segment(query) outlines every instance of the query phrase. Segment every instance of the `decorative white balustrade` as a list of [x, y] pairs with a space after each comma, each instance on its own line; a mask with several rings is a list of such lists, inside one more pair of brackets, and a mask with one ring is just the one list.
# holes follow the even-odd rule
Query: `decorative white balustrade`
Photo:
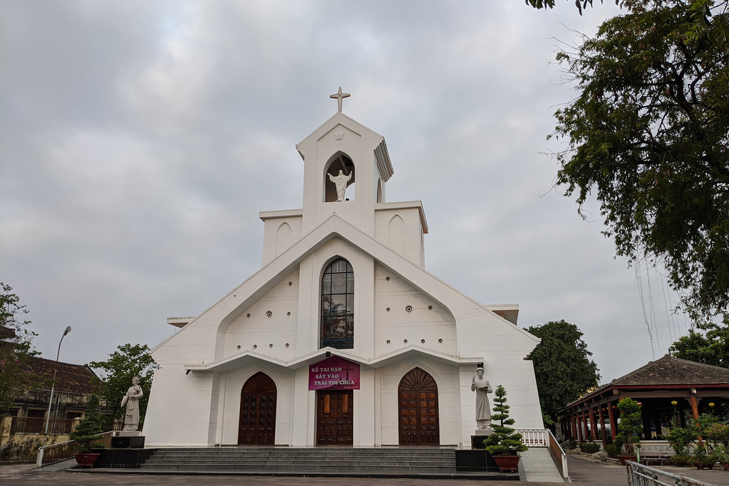
[[549, 442], [547, 433], [547, 429], [517, 429], [516, 432], [522, 435], [522, 443], [529, 447], [549, 447]]

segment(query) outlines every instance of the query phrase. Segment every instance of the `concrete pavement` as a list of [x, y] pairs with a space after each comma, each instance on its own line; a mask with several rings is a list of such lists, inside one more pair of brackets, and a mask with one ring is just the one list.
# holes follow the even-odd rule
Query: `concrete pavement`
[[[243, 484], [247, 486], [271, 486], [275, 485], [296, 486], [424, 486], [475, 486], [476, 482], [469, 480], [376, 479], [364, 478], [281, 477], [211, 476], [163, 476], [136, 474], [89, 474], [58, 471], [38, 470], [31, 465], [0, 466], [0, 484], [4, 486], [31, 486], [44, 485], [61, 486], [81, 485], [128, 486], [132, 484], [136, 486], [218, 486], [236, 484]], [[569, 456], [568, 461], [572, 481], [578, 485], [591, 486], [622, 486], [627, 485], [626, 469], [622, 466]], [[729, 486], [729, 471], [718, 470], [698, 471], [694, 468], [676, 468], [667, 466], [661, 468], [675, 474], [681, 474], [720, 486]], [[489, 481], [488, 486], [514, 486], [515, 482]], [[554, 482], [528, 482], [529, 486], [552, 486]]]

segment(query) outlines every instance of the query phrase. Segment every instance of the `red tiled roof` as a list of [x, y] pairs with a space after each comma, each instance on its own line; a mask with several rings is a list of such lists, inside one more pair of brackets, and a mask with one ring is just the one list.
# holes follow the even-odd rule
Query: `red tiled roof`
[[54, 388], [58, 391], [63, 391], [81, 394], [90, 394], [95, 390], [98, 377], [95, 374], [87, 365], [80, 365], [54, 361], [38, 357], [33, 357], [27, 362], [33, 373], [47, 378], [52, 379], [54, 375], [54, 370], [57, 370], [57, 381]]

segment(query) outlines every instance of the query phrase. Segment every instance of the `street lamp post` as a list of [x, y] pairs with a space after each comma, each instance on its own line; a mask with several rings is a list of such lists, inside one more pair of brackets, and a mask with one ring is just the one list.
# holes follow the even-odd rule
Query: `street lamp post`
[[63, 339], [72, 329], [71, 326], [67, 326], [59, 343], [56, 362], [56, 369], [54, 369], [54, 374], [49, 404], [47, 418], [45, 428], [45, 433], [47, 436], [48, 432], [49, 424], [51, 413], [52, 404], [54, 393], [56, 374], [57, 376], [57, 365], [59, 360], [60, 354], [60, 350]]

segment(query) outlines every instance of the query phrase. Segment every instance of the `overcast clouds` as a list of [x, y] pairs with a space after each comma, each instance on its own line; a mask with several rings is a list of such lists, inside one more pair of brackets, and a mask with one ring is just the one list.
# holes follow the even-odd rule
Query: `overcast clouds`
[[[481, 303], [520, 303], [519, 324], [524, 327], [564, 318], [580, 327], [606, 382], [650, 361], [651, 346], [633, 270], [614, 256], [613, 242], [603, 237], [598, 210], [592, 206], [593, 222], [581, 221], [574, 202], [550, 190], [558, 166], [543, 153], [561, 147], [545, 138], [554, 126], [552, 112], [575, 94], [553, 62], [558, 38], [571, 43], [576, 35], [568, 29], [592, 33], [603, 19], [619, 11], [610, 1], [579, 16], [572, 2], [560, 1], [555, 11], [535, 11], [519, 0], [460, 2], [311, 2], [57, 1], [0, 0], [0, 280], [10, 284], [28, 307], [38, 349], [52, 360], [65, 325], [74, 327], [62, 346], [61, 361], [81, 363], [100, 359], [125, 342], [156, 345], [175, 331], [164, 319], [199, 314], [260, 268], [263, 230], [258, 211], [301, 207], [303, 164], [294, 146], [336, 111], [336, 102], [327, 97], [340, 86], [353, 96], [344, 102], [344, 113], [386, 137], [395, 172], [388, 186], [388, 201], [423, 200], [430, 229], [426, 239], [426, 269]], [[684, 318], [667, 319], [660, 276], [651, 271], [651, 289], [660, 345], [654, 340], [656, 358], [664, 354], [676, 332], [686, 330]]]

